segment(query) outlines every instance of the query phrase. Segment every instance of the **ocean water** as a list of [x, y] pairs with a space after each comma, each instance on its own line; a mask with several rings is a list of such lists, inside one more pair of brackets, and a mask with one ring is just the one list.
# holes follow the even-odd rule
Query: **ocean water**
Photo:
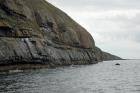
[[[93, 65], [77, 66], [61, 67], [54, 69], [41, 69], [35, 70], [15, 71], [11, 71], [8, 73], [0, 73], [0, 93], [140, 93], [140, 60], [120, 60], [118, 61], [107, 61]], [[115, 65], [116, 63], [120, 63], [120, 66]]]

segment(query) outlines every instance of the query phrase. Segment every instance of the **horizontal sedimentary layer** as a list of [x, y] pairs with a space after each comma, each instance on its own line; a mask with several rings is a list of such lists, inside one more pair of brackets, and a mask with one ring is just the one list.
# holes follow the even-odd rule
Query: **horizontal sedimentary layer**
[[31, 63], [49, 64], [53, 63], [52, 64], [60, 65], [67, 64], [82, 64], [95, 63], [99, 60], [97, 60], [93, 49], [85, 49], [81, 48], [69, 47], [67, 49], [66, 45], [65, 48], [62, 44], [61, 46], [56, 44], [52, 46], [45, 45], [41, 48], [34, 43], [38, 41], [36, 41], [32, 42], [33, 39], [29, 38], [22, 39], [16, 38], [18, 39], [12, 38], [1, 38], [0, 41], [1, 46], [0, 47], [0, 64], [13, 64], [17, 62]]

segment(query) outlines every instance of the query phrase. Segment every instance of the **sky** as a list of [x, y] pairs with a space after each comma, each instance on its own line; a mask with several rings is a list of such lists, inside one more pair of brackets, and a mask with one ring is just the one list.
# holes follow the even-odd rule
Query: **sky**
[[97, 46], [103, 50], [110, 53], [117, 55], [123, 58], [134, 59], [140, 59], [140, 0], [46, 0], [51, 3], [57, 7], [62, 10], [66, 13], [77, 22], [90, 32], [94, 39]]

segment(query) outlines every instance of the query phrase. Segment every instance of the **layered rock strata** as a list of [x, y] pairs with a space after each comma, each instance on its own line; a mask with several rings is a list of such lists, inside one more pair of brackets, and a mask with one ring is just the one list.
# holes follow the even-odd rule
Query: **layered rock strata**
[[120, 58], [103, 52], [95, 46], [94, 40], [92, 37], [86, 30], [73, 20], [66, 14], [60, 10], [44, 0], [0, 0], [0, 64], [2, 65], [17, 64], [39, 64], [60, 65], [82, 64], [98, 63], [96, 62], [106, 60], [120, 59]]

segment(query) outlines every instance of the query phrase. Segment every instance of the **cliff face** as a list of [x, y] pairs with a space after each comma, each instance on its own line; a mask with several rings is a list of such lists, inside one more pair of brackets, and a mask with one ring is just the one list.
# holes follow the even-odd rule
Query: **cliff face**
[[[98, 61], [109, 60], [108, 55], [107, 53], [103, 53], [101, 50], [96, 48], [95, 45], [94, 41], [92, 37], [86, 30], [73, 20], [66, 14], [57, 8], [50, 4], [44, 0], [0, 0], [0, 64], [27, 63], [39, 63], [55, 65], [59, 65], [80, 64], [84, 64], [95, 63]], [[113, 55], [112, 59], [116, 59], [115, 55], [114, 57]]]

